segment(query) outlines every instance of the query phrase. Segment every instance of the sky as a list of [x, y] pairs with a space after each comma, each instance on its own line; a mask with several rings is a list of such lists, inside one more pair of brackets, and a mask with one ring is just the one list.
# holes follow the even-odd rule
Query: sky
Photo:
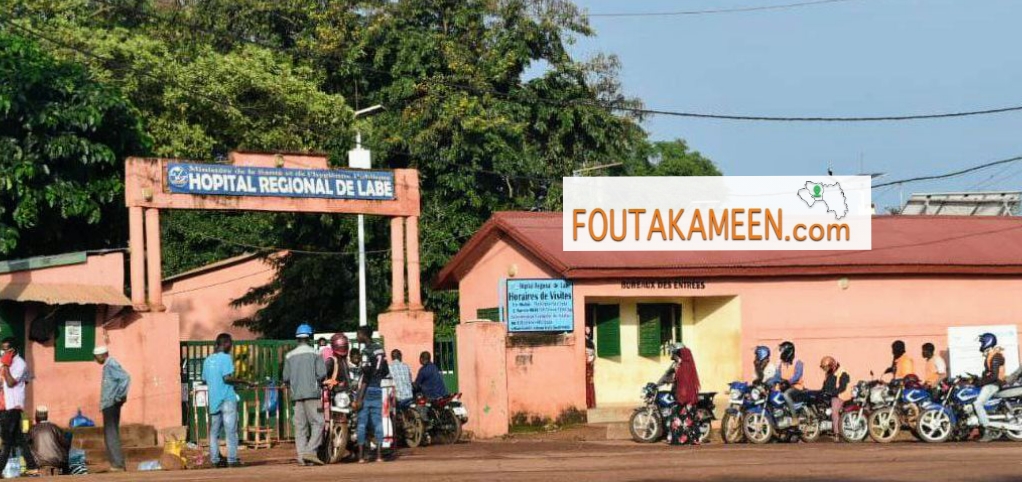
[[[572, 49], [577, 58], [588, 58], [597, 53], [616, 54], [622, 62], [621, 78], [627, 95], [640, 98], [648, 108], [709, 113], [778, 116], [872, 116], [921, 114], [984, 109], [1022, 105], [1022, 29], [1018, 28], [1022, 7], [1021, 0], [852, 0], [789, 9], [708, 15], [633, 17], [590, 17], [597, 36], [578, 39]], [[942, 173], [1022, 155], [1022, 112], [975, 117], [907, 122], [849, 123], [774, 123], [654, 117], [643, 124], [657, 141], [680, 138], [718, 164], [726, 175], [825, 175], [829, 164], [838, 176], [880, 171], [887, 175], [878, 182]], [[879, 207], [897, 206], [912, 193], [972, 190], [1022, 190], [1022, 161], [956, 178], [875, 190], [872, 197]], [[663, 12], [762, 6], [795, 3], [800, 0], [575, 0], [588, 13]]]

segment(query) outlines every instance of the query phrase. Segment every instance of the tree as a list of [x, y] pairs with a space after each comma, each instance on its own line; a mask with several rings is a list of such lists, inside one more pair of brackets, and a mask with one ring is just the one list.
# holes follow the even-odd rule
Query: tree
[[0, 188], [0, 256], [19, 257], [75, 250], [124, 247], [126, 243], [126, 214], [123, 207], [123, 159], [129, 155], [144, 155], [150, 144], [138, 113], [118, 90], [99, 82], [81, 65], [56, 59], [41, 50], [34, 42], [0, 29]]
[[697, 151], [690, 151], [686, 142], [680, 138], [672, 141], [658, 141], [650, 143], [640, 151], [641, 157], [632, 175], [663, 176], [718, 176], [722, 174], [715, 164]]

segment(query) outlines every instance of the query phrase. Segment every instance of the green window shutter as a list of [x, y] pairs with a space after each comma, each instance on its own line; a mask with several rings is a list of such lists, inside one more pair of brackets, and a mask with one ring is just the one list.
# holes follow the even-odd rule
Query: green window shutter
[[621, 355], [620, 330], [620, 309], [618, 305], [603, 305], [597, 306], [596, 323], [596, 340], [597, 356], [602, 357], [616, 357]]
[[682, 304], [672, 304], [672, 324], [674, 328], [674, 341], [679, 343], [683, 342], [682, 337]]
[[9, 337], [13, 337], [17, 340], [16, 344], [19, 350], [24, 350], [24, 344], [25, 338], [24, 334], [25, 322], [24, 306], [20, 303], [11, 301], [0, 301], [0, 339]]
[[476, 315], [476, 319], [481, 320], [487, 320], [497, 322], [501, 321], [499, 315], [499, 308], [495, 307], [493, 308], [486, 308], [478, 309]]
[[640, 304], [638, 307], [639, 327], [638, 348], [638, 355], [645, 357], [652, 357], [659, 356], [662, 342], [661, 311], [661, 305], [656, 305]]
[[92, 352], [95, 347], [96, 321], [96, 305], [62, 306], [56, 315], [58, 320], [55, 342], [55, 361], [60, 362], [87, 361], [93, 360]]

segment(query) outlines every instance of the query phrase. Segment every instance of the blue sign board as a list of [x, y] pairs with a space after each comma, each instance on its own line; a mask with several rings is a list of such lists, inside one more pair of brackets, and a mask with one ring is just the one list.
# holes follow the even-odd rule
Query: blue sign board
[[570, 281], [558, 279], [509, 279], [507, 283], [507, 320], [509, 332], [536, 332], [573, 331], [573, 288]]
[[202, 164], [169, 163], [167, 167], [167, 185], [171, 193], [234, 196], [260, 196], [368, 200], [395, 200], [394, 175], [392, 171], [375, 171], [355, 169], [294, 169]]

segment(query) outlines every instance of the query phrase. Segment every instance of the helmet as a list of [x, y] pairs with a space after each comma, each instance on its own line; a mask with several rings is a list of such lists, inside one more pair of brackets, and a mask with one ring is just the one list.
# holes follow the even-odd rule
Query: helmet
[[308, 324], [302, 323], [304, 324], [299, 325], [296, 331], [296, 338], [309, 338], [313, 336], [314, 332], [313, 328]]
[[668, 351], [671, 356], [675, 356], [680, 354], [681, 351], [684, 346], [682, 343], [673, 343], [668, 347]]
[[339, 356], [344, 357], [348, 356], [349, 348], [349, 339], [342, 333], [335, 333], [330, 340], [330, 345], [333, 352]]
[[830, 356], [824, 356], [820, 362], [820, 367], [825, 370], [830, 371], [836, 368], [838, 364], [834, 358]]
[[980, 351], [985, 351], [997, 345], [997, 338], [994, 334], [990, 333], [985, 333], [980, 335], [978, 339], [981, 345], [980, 347]]
[[754, 349], [755, 359], [756, 362], [762, 362], [770, 357], [770, 349], [766, 346], [758, 346]]
[[789, 341], [785, 341], [780, 344], [778, 348], [780, 357], [782, 361], [786, 362], [790, 362], [794, 359], [795, 353], [795, 345]]

